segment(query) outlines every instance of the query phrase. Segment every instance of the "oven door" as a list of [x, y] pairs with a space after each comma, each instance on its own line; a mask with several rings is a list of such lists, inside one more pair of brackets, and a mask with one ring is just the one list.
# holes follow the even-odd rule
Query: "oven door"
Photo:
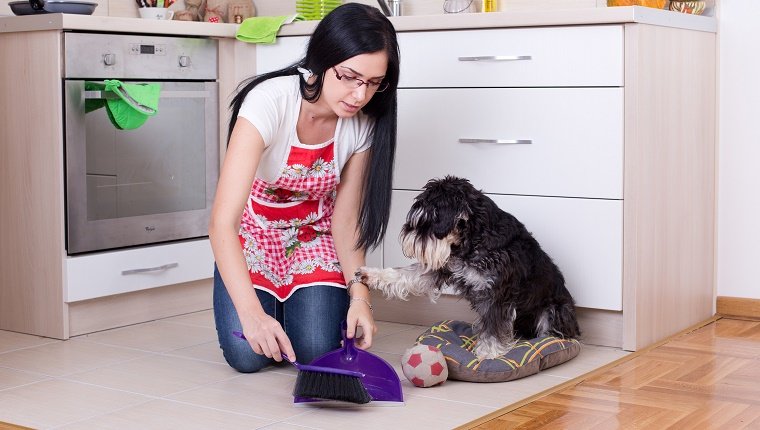
[[162, 82], [158, 112], [135, 130], [120, 130], [110, 123], [105, 107], [85, 113], [85, 100], [109, 97], [107, 93], [84, 90], [84, 80], [66, 80], [65, 85], [67, 252], [71, 254], [207, 236], [209, 217], [219, 171], [219, 134], [217, 82]]

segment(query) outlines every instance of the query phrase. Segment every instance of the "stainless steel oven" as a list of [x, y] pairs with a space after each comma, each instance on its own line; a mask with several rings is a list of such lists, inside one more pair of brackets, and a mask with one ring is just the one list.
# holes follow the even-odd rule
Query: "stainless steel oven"
[[[64, 36], [64, 99], [66, 164], [67, 252], [72, 254], [207, 236], [207, 226], [218, 175], [219, 158], [219, 134], [217, 72], [217, 42], [212, 39], [83, 33], [68, 32]], [[117, 79], [129, 83], [148, 82], [161, 84], [158, 112], [137, 129], [123, 131], [112, 125], [105, 108], [86, 112], [85, 101], [117, 96], [106, 91], [87, 91], [85, 82], [101, 83], [105, 79]]]

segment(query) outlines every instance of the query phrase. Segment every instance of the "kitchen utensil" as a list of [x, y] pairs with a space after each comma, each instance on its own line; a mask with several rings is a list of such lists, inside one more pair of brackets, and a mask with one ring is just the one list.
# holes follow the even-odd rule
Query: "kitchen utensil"
[[[52, 13], [63, 13], [74, 14], [91, 15], [94, 11], [98, 4], [94, 2], [71, 0], [28, 0], [27, 2], [33, 12], [29, 12], [28, 8], [16, 7], [21, 11], [30, 13], [17, 13], [12, 6], [12, 11], [18, 15], [23, 14]], [[20, 2], [11, 2], [14, 3], [22, 3]]]
[[22, 0], [20, 1], [13, 1], [8, 3], [11, 10], [15, 15], [19, 16], [23, 15], [42, 14], [49, 13], [42, 9], [38, 10], [34, 9], [28, 0]]
[[159, 7], [145, 7], [137, 9], [141, 18], [145, 19], [162, 20], [169, 20], [173, 19], [174, 11], [170, 9]]
[[380, 8], [386, 16], [390, 16], [391, 14], [391, 12], [388, 6], [385, 2], [385, 0], [377, 0], [378, 5], [379, 3]]
[[[403, 394], [400, 380], [396, 372], [388, 362], [373, 354], [356, 348], [353, 339], [348, 339], [346, 334], [347, 330], [347, 324], [344, 320], [340, 327], [343, 339], [343, 347], [334, 351], [329, 352], [313, 360], [309, 365], [324, 367], [335, 368], [363, 373], [361, 381], [372, 399], [368, 405], [383, 405], [400, 406], [404, 405]], [[325, 400], [304, 397], [295, 397], [294, 404], [316, 404]]]
[[402, 16], [402, 0], [377, 0], [380, 7], [383, 12], [386, 16]]

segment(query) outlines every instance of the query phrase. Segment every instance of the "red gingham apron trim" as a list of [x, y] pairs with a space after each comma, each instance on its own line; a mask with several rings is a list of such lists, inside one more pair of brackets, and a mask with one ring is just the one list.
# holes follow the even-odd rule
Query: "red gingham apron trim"
[[283, 297], [278, 296], [275, 292], [265, 287], [259, 285], [253, 284], [253, 287], [258, 290], [268, 293], [276, 299], [281, 302], [285, 301], [295, 293], [298, 289], [314, 286], [326, 286], [344, 289], [346, 289], [345, 285], [333, 282], [313, 282], [306, 284], [301, 284], [296, 286], [291, 289], [287, 296]]

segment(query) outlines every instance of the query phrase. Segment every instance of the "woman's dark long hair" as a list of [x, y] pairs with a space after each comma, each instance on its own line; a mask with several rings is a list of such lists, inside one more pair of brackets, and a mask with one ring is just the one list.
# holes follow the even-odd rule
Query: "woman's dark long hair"
[[300, 91], [305, 101], [314, 102], [320, 98], [325, 72], [330, 68], [348, 59], [361, 54], [385, 51], [388, 57], [388, 65], [384, 80], [388, 82], [388, 89], [374, 95], [362, 111], [375, 121], [369, 153], [368, 169], [365, 173], [362, 201], [358, 219], [359, 236], [356, 245], [357, 249], [370, 249], [376, 247], [385, 235], [389, 218], [393, 167], [395, 154], [397, 121], [397, 88], [399, 76], [399, 50], [395, 30], [391, 23], [378, 9], [358, 3], [347, 3], [336, 8], [319, 23], [311, 37], [304, 58], [291, 66], [252, 78], [242, 83], [230, 106], [232, 111], [228, 132], [228, 140], [231, 135], [241, 106], [248, 93], [260, 83], [272, 78], [300, 74], [296, 68], [302, 67], [311, 70], [317, 79], [310, 85], [300, 78]]

